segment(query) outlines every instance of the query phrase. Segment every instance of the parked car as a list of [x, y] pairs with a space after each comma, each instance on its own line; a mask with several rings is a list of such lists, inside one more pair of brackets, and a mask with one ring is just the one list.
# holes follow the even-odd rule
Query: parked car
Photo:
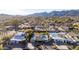
[[[26, 44], [25, 40], [26, 42], [25, 33], [23, 32], [17, 32], [10, 40], [11, 45], [15, 47], [19, 48], [23, 45]], [[23, 43], [22, 44], [22, 42], [23, 42]]]
[[79, 45], [79, 41], [78, 41], [74, 43], [77, 45]]

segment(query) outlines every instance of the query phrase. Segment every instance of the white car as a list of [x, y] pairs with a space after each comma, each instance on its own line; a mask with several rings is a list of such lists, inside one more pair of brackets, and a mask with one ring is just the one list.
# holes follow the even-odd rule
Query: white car
[[18, 34], [17, 32], [11, 40], [12, 41], [22, 41], [26, 40], [25, 35], [25, 33], [23, 32], [18, 32]]
[[19, 43], [20, 42], [25, 41], [26, 40], [25, 35], [25, 33], [23, 32], [17, 32], [10, 40], [11, 45], [15, 46], [16, 47], [20, 48]]

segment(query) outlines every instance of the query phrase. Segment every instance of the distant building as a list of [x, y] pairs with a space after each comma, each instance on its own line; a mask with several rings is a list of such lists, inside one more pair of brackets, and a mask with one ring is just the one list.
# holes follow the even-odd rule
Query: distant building
[[18, 26], [20, 29], [29, 29], [34, 27], [29, 24], [29, 23], [25, 23]]
[[41, 25], [39, 25], [35, 26], [35, 29], [33, 30], [38, 31], [55, 31], [55, 28], [54, 30], [53, 26], [46, 27]]
[[5, 26], [6, 30], [14, 30], [16, 28], [13, 26], [6, 26], [6, 28]]
[[53, 26], [49, 26], [48, 30], [51, 31], [55, 31], [55, 28]]
[[41, 26], [35, 26], [35, 29], [33, 30], [38, 31], [46, 31], [45, 27]]

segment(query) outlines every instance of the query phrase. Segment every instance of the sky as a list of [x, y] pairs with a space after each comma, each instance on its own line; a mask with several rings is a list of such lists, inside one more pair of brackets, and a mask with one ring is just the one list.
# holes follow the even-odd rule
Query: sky
[[27, 9], [23, 10], [2, 10], [1, 9], [0, 14], [4, 14], [17, 15], [26, 15], [36, 13], [44, 12], [48, 12], [48, 13], [54, 10], [52, 9]]
[[26, 15], [35, 13], [44, 12], [50, 12], [54, 10], [68, 10], [75, 9], [79, 9], [79, 0], [0, 0], [0, 14], [5, 14], [18, 15]]

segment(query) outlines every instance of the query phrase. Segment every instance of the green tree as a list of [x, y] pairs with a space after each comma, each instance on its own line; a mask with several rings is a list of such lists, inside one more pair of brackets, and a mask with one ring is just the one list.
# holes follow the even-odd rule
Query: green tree
[[15, 30], [18, 30], [18, 26], [23, 22], [20, 20], [14, 19], [8, 22], [10, 22], [10, 25], [14, 26]]

